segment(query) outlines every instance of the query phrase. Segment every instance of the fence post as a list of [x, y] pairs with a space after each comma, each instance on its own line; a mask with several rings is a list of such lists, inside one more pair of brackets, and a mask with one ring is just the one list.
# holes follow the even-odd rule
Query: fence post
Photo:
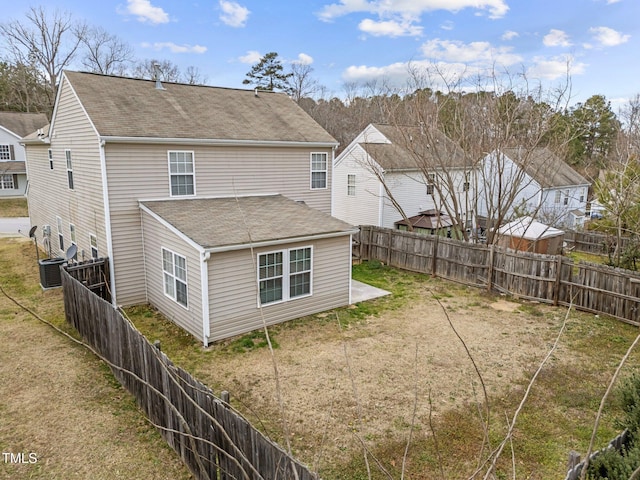
[[388, 235], [388, 241], [387, 260], [387, 264], [389, 267], [391, 263], [392, 245], [392, 230], [389, 230]]
[[490, 246], [489, 253], [489, 257], [487, 279], [487, 290], [489, 293], [492, 289], [492, 283], [494, 258], [494, 254], [495, 244], [491, 244]]
[[437, 259], [439, 240], [439, 235], [436, 233], [434, 236], [433, 248], [432, 257], [431, 273], [432, 277], [437, 277]]
[[553, 305], [558, 307], [559, 301], [559, 292], [561, 285], [561, 274], [563, 262], [563, 258], [562, 255], [557, 255], [556, 262], [557, 267], [556, 268], [556, 277], [554, 285], [553, 300]]

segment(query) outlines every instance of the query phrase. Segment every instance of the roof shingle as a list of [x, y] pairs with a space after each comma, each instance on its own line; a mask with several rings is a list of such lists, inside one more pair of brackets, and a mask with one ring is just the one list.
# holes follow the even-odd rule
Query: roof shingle
[[24, 137], [34, 132], [48, 124], [47, 116], [43, 113], [28, 113], [3, 111], [0, 114], [0, 126], [1, 126], [20, 137]]
[[147, 208], [204, 248], [211, 248], [283, 240], [318, 235], [343, 232], [346, 234], [354, 230], [352, 226], [329, 215], [280, 195], [195, 199], [180, 199], [140, 202]]
[[65, 71], [65, 75], [100, 135], [107, 137], [197, 139], [241, 141], [290, 142], [337, 144], [336, 140], [285, 94], [263, 91], [246, 90], [162, 82], [164, 89], [157, 89], [155, 81], [77, 72]]

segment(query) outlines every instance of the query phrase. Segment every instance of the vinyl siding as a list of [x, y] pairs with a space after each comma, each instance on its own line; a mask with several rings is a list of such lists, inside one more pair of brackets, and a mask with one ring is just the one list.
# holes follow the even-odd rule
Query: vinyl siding
[[[354, 225], [378, 225], [380, 212], [380, 182], [367, 165], [365, 152], [361, 147], [357, 146], [347, 152], [340, 163], [335, 167], [333, 184], [334, 192], [333, 216]], [[347, 177], [350, 174], [356, 175], [355, 195], [350, 197], [347, 193]]]
[[[209, 261], [209, 289], [211, 332], [210, 340], [214, 341], [261, 328], [263, 323], [258, 304], [258, 286], [255, 260], [251, 257], [251, 251], [247, 250], [227, 252], [212, 255]], [[266, 252], [313, 245], [312, 295], [276, 304], [263, 306], [262, 311], [266, 325], [274, 324], [348, 304], [350, 284], [350, 235], [341, 237], [255, 249], [255, 255]]]
[[[202, 316], [202, 299], [199, 252], [160, 223], [146, 213], [142, 212], [143, 239], [144, 249], [144, 269], [146, 290], [149, 303], [162, 312], [164, 316], [184, 329], [201, 341], [203, 337]], [[187, 258], [187, 309], [164, 294], [164, 288], [162, 262], [162, 247]]]
[[[146, 301], [142, 263], [142, 242], [140, 238], [140, 214], [138, 204], [138, 199], [157, 199], [170, 197], [167, 151], [194, 151], [195, 181], [196, 197], [226, 196], [256, 194], [280, 193], [292, 199], [305, 201], [307, 205], [327, 213], [331, 211], [331, 149], [320, 149], [273, 147], [238, 147], [167, 145], [147, 145], [107, 143], [105, 147], [111, 216], [117, 299], [119, 304], [132, 304]], [[312, 152], [327, 152], [329, 165], [328, 189], [310, 190], [310, 154]]]
[[[53, 256], [63, 255], [59, 248], [56, 227], [56, 215], [62, 219], [65, 247], [70, 245], [69, 223], [73, 223], [76, 228], [76, 242], [78, 246], [78, 259], [91, 257], [89, 234], [96, 234], [99, 252], [103, 256], [107, 256], [107, 250], [99, 150], [99, 140], [89, 121], [68, 84], [63, 82], [50, 144], [34, 145], [26, 145], [29, 184], [28, 201], [31, 224], [39, 227], [37, 232], [38, 238], [42, 239], [42, 226], [47, 224], [52, 226], [51, 244]], [[68, 182], [65, 153], [66, 148], [72, 151], [74, 190], [68, 189]], [[49, 169], [48, 148], [52, 149], [54, 161], [54, 170]]]
[[[426, 183], [423, 175], [418, 172], [387, 172], [384, 177], [388, 187], [392, 193], [393, 197], [401, 206], [407, 217], [415, 216], [421, 211], [429, 209], [436, 208], [434, 203], [433, 196], [426, 194]], [[402, 216], [386, 196], [383, 202], [382, 221], [381, 227], [394, 228], [394, 223], [402, 219]]]

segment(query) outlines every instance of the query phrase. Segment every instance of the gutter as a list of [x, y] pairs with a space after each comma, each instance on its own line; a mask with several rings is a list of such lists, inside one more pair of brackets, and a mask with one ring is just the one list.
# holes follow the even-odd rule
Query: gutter
[[260, 140], [213, 139], [191, 138], [171, 138], [149, 137], [100, 136], [100, 140], [104, 142], [113, 143], [142, 144], [175, 144], [233, 146], [247, 146], [264, 147], [268, 146], [275, 147], [302, 147], [325, 148], [337, 148], [338, 142], [317, 142], [295, 141], [286, 141], [278, 140], [274, 141]]

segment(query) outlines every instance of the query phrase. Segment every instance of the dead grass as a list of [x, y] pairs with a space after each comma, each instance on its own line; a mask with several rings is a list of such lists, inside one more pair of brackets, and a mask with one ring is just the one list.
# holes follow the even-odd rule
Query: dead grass
[[[447, 321], [442, 304], [479, 366], [490, 396], [492, 448], [498, 444], [507, 428], [505, 415], [512, 415], [533, 372], [550, 347], [567, 310], [534, 303], [521, 303], [422, 275], [406, 273], [375, 264], [356, 267], [353, 277], [395, 292], [391, 296], [282, 324], [269, 329], [279, 348], [275, 350], [294, 454], [320, 472], [323, 479], [367, 479], [363, 446], [376, 457], [393, 478], [400, 478], [407, 438], [412, 437], [404, 478], [439, 478], [442, 467], [446, 479], [466, 478], [476, 469], [481, 456], [482, 434], [478, 417], [478, 402], [482, 402], [481, 385], [463, 348]], [[542, 374], [518, 422], [513, 442], [517, 464], [517, 478], [547, 479], [564, 477], [569, 450], [586, 451], [599, 401], [616, 363], [637, 333], [637, 329], [611, 319], [573, 312], [557, 353]], [[177, 333], [181, 331], [149, 309], [139, 308], [131, 311], [134, 322], [151, 339], [159, 338], [167, 354], [217, 391], [230, 390], [232, 403], [269, 436], [282, 443], [282, 423], [276, 399], [271, 355], [253, 338], [243, 336], [203, 349], [196, 340]], [[608, 409], [598, 437], [601, 446], [616, 434], [615, 411]], [[499, 476], [511, 477], [511, 451], [506, 449]], [[374, 479], [386, 478], [369, 455]], [[638, 367], [640, 360], [635, 354], [627, 369]], [[431, 421], [440, 447], [436, 450]]]
[[[185, 479], [192, 477], [176, 455], [146, 421], [130, 395], [120, 387], [106, 367], [86, 350], [72, 343], [32, 317], [0, 293], [0, 379], [0, 452], [36, 454], [37, 463], [16, 465], [0, 460], [0, 479], [33, 478], [40, 479], [61, 478], [128, 479], [132, 478]], [[38, 276], [33, 243], [3, 238], [0, 242], [0, 284], [7, 293], [52, 322], [65, 328], [61, 289], [42, 291], [38, 284]]]
[[5, 217], [28, 217], [28, 211], [27, 202], [26, 198], [13, 198], [9, 199], [0, 199], [0, 218]]

